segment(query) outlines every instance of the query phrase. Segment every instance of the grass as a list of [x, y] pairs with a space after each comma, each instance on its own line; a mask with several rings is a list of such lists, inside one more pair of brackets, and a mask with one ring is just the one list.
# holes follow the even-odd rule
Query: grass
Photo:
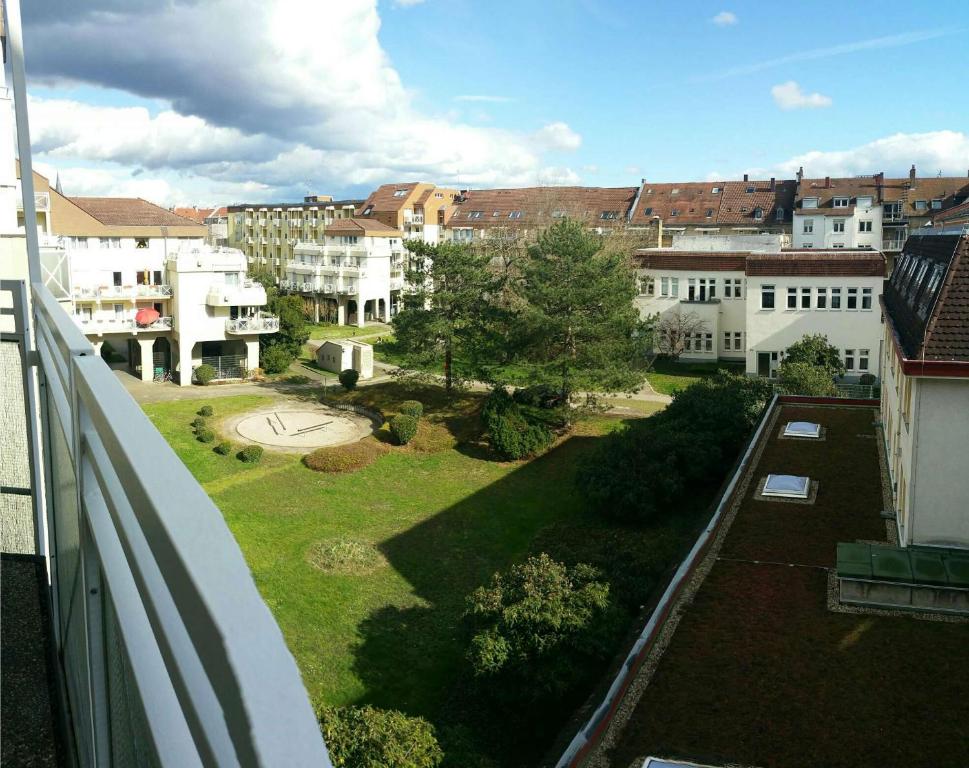
[[[835, 564], [837, 541], [885, 540], [880, 473], [872, 409], [785, 408], [779, 421], [808, 420], [823, 424], [829, 432], [824, 442], [779, 440], [775, 429], [757, 466], [750, 472], [751, 482], [717, 559], [685, 613], [612, 754], [610, 764], [625, 766], [644, 754], [688, 759], [710, 765], [755, 765], [767, 768], [851, 767], [921, 765], [969, 765], [969, 744], [963, 728], [969, 717], [965, 683], [969, 670], [969, 624], [930, 622], [911, 617], [830, 612], [826, 605], [828, 572]], [[817, 502], [809, 506], [755, 500], [756, 481], [768, 472], [796, 473], [820, 480]]]
[[392, 328], [389, 324], [379, 323], [368, 323], [364, 328], [353, 326], [322, 323], [320, 324], [307, 324], [310, 331], [310, 339], [350, 339], [361, 336], [383, 335], [392, 333]]
[[743, 373], [745, 369], [745, 363], [721, 361], [704, 363], [692, 362], [677, 362], [661, 357], [656, 359], [651, 369], [647, 374], [647, 380], [657, 393], [671, 395], [676, 391], [682, 389], [699, 380], [714, 375], [719, 369], [725, 369], [735, 373]]
[[[601, 417], [586, 422], [547, 454], [528, 462], [496, 462], [478, 440], [481, 393], [461, 393], [448, 399], [441, 388], [392, 382], [337, 395], [340, 399], [393, 413], [405, 399], [418, 399], [425, 405], [426, 445], [389, 446], [367, 466], [345, 473], [313, 472], [296, 455], [267, 453], [256, 468], [215, 454], [194, 440], [188, 423], [200, 403], [187, 401], [146, 406], [146, 411], [218, 505], [242, 549], [260, 591], [278, 621], [315, 704], [368, 704], [428, 717], [436, 726], [445, 752], [467, 742], [503, 767], [537, 762], [605, 669], [590, 668], [590, 688], [529, 714], [488, 709], [472, 698], [465, 670], [462, 619], [466, 595], [527, 555], [544, 551], [568, 563], [585, 561], [602, 568], [630, 622], [663, 578], [667, 565], [679, 558], [694, 537], [713, 490], [697, 488], [674, 523], [634, 529], [614, 525], [588, 512], [574, 489], [573, 475], [589, 456], [600, 436], [620, 424], [619, 419]], [[213, 419], [265, 405], [268, 397], [220, 398]], [[387, 566], [371, 568], [350, 562], [377, 551]], [[455, 764], [473, 763], [465, 754]]]
[[617, 396], [599, 398], [602, 404], [611, 410], [615, 410], [621, 412], [632, 412], [642, 416], [648, 416], [665, 408], [665, 403], [649, 401], [639, 400], [627, 397]]

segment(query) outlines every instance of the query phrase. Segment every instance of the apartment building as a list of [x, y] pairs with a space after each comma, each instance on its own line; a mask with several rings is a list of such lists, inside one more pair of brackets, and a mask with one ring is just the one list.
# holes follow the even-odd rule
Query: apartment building
[[641, 295], [635, 301], [643, 318], [659, 314], [683, 337], [681, 359], [697, 361], [743, 360], [747, 374], [775, 377], [787, 348], [807, 334], [823, 333], [841, 351], [846, 370], [845, 380], [851, 382], [867, 372], [878, 377], [881, 333], [878, 304], [886, 268], [884, 259], [878, 251], [862, 250], [700, 251], [652, 248], [636, 250]]
[[321, 242], [326, 225], [338, 219], [352, 218], [360, 200], [337, 200], [325, 195], [305, 196], [302, 203], [237, 204], [226, 207], [226, 238], [228, 246], [241, 249], [246, 256], [252, 269], [267, 270], [281, 278], [298, 242]]
[[650, 231], [657, 246], [671, 246], [673, 237], [684, 235], [725, 236], [736, 237], [763, 234], [773, 234], [785, 236], [784, 245], [791, 245], [786, 237], [790, 235], [796, 185], [793, 180], [751, 180], [746, 173], [741, 181], [655, 183], [643, 179], [629, 216], [630, 227]]
[[799, 170], [795, 205], [794, 246], [806, 248], [828, 247], [833, 248], [868, 247], [880, 250], [887, 255], [890, 269], [909, 232], [924, 226], [969, 199], [969, 177], [919, 177], [913, 164], [907, 178], [887, 178], [880, 172], [871, 176], [807, 179], [803, 177], [803, 169]]
[[882, 297], [883, 327], [883, 376], [881, 392], [881, 417], [900, 543], [904, 546], [912, 545], [969, 547], [969, 471], [969, 333], [969, 237], [960, 230], [922, 230], [907, 239]]
[[635, 200], [637, 189], [633, 187], [612, 188], [563, 186], [501, 189], [465, 190], [458, 196], [456, 208], [448, 226], [449, 239], [456, 242], [473, 242], [490, 237], [507, 236], [530, 238], [559, 219], [567, 217], [581, 221], [594, 230], [602, 233], [626, 227], [630, 210]]
[[228, 216], [227, 207], [202, 208], [192, 207], [175, 207], [171, 209], [173, 213], [205, 225], [208, 230], [206, 241], [210, 245], [228, 247]]
[[293, 257], [286, 267], [280, 288], [300, 293], [313, 302], [315, 320], [362, 326], [369, 320], [387, 321], [396, 313], [404, 283], [405, 257], [401, 231], [377, 219], [353, 218], [334, 221], [327, 226], [320, 242], [301, 242], [296, 245]]
[[445, 228], [454, 211], [459, 193], [456, 189], [440, 188], [425, 182], [387, 184], [380, 186], [357, 208], [356, 217], [363, 219], [375, 220], [400, 231], [405, 239], [418, 238], [430, 244], [436, 244], [444, 238]]

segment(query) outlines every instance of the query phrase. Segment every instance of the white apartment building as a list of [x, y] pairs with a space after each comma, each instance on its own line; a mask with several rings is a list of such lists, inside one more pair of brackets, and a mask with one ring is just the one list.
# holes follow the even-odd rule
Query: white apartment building
[[851, 196], [848, 192], [831, 194], [828, 188], [829, 194], [807, 194], [800, 199], [801, 206], [794, 212], [793, 237], [795, 248], [836, 249], [849, 249], [864, 248], [881, 249], [883, 236], [882, 229], [882, 207], [871, 194]]
[[363, 327], [368, 319], [387, 322], [396, 311], [404, 283], [405, 254], [400, 230], [374, 219], [344, 219], [328, 224], [321, 243], [303, 242], [298, 243], [284, 273], [281, 288], [312, 297], [316, 318], [343, 325], [348, 324]]
[[881, 417], [900, 544], [969, 548], [969, 342], [969, 238], [959, 229], [928, 234], [925, 229], [907, 239], [882, 299], [884, 321], [883, 370], [881, 393]]
[[885, 259], [878, 251], [862, 250], [743, 252], [684, 251], [669, 249], [643, 249], [636, 252], [639, 268], [641, 293], [636, 302], [642, 317], [673, 317], [680, 328], [689, 329], [681, 357], [685, 361], [743, 360], [747, 374], [776, 377], [785, 350], [805, 335], [821, 333], [842, 352], [848, 382], [868, 373], [878, 376], [881, 332], [878, 302], [885, 274]]

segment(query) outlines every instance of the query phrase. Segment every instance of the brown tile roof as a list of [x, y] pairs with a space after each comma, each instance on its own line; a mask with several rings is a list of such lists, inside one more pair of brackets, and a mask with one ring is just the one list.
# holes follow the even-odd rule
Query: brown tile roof
[[725, 271], [745, 271], [748, 252], [689, 251], [668, 249], [640, 249], [634, 253], [634, 259], [640, 268], [651, 269]]
[[942, 223], [953, 222], [957, 220], [964, 220], [969, 221], [969, 200], [952, 208], [935, 213], [932, 217], [934, 223], [938, 225]]
[[907, 240], [883, 295], [886, 312], [906, 357], [912, 359], [969, 361], [969, 236], [940, 234], [911, 236]]
[[808, 249], [786, 249], [778, 253], [751, 253], [747, 258], [747, 274], [753, 276], [850, 276], [885, 277], [887, 268], [885, 258], [880, 252], [868, 249], [838, 249], [827, 251]]
[[[581, 220], [592, 226], [612, 227], [623, 224], [637, 192], [635, 187], [610, 188], [567, 186], [528, 187], [527, 188], [470, 190], [463, 193], [450, 220], [450, 227], [471, 226], [476, 229], [499, 228], [530, 228], [546, 226], [562, 215]], [[480, 212], [479, 216], [473, 216], [473, 212]]]
[[[969, 198], [969, 178], [965, 177], [885, 178], [878, 174], [864, 177], [803, 179], [797, 194], [797, 205], [800, 209], [803, 197], [819, 197], [819, 209], [831, 209], [833, 197], [849, 197], [853, 205], [858, 195], [871, 195], [877, 204], [888, 202], [902, 202], [902, 214], [908, 217], [932, 217], [931, 201], [940, 201], [943, 210], [959, 204]], [[915, 201], [925, 201], [927, 207], [921, 211], [915, 208]], [[834, 209], [840, 213], [848, 209]]]
[[[695, 224], [716, 224], [726, 182], [722, 181], [709, 181], [711, 182], [659, 183], [644, 182], [640, 191], [640, 198], [632, 219], [632, 225], [646, 225], [657, 215], [668, 226]], [[714, 193], [714, 188], [720, 191]]]
[[395, 228], [376, 220], [355, 218], [335, 219], [325, 227], [325, 235], [344, 235], [402, 237], [400, 231]]
[[835, 209], [833, 205], [833, 198], [849, 198], [850, 205], [855, 205], [857, 196], [872, 196], [874, 205], [878, 203], [878, 187], [875, 177], [862, 177], [802, 179], [796, 195], [796, 206], [806, 212], [814, 213], [814, 209], [803, 209], [802, 202], [804, 198], [818, 197], [818, 214], [823, 214], [824, 210], [834, 210], [840, 213], [850, 209], [844, 208]]
[[69, 197], [72, 203], [89, 215], [108, 226], [175, 226], [179, 227], [190, 226], [199, 222], [186, 218], [140, 198], [86, 197]]
[[205, 222], [205, 218], [210, 214], [211, 209], [207, 208], [185, 207], [175, 207], [173, 211], [176, 215], [193, 220], [197, 223], [201, 224]]
[[[356, 215], [361, 215], [363, 211], [372, 206], [374, 212], [395, 212], [413, 203], [411, 199], [415, 189], [422, 183], [416, 182], [387, 184], [379, 187], [373, 192], [368, 197], [359, 207]], [[395, 192], [404, 192], [403, 196], [395, 196]]]
[[[755, 226], [765, 224], [790, 223], [792, 219], [792, 213], [796, 190], [796, 182], [792, 180], [754, 180], [750, 181], [729, 181], [724, 184], [716, 223], [725, 224]], [[758, 219], [753, 216], [756, 208], [762, 209], [762, 217]], [[778, 221], [776, 214], [778, 207], [782, 209], [782, 218]]]

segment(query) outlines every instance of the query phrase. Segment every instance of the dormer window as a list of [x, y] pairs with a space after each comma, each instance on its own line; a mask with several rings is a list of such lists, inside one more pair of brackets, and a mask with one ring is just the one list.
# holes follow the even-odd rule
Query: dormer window
[[916, 200], [914, 204], [915, 210], [920, 211], [925, 211], [927, 208], [927, 201], [923, 200]]
[[673, 209], [671, 210], [670, 215], [672, 217], [676, 217], [680, 214], [679, 213], [678, 209]]
[[710, 208], [708, 208], [705, 215], [708, 219], [713, 217], [713, 215], [714, 209]]
[[763, 209], [759, 207], [758, 207], [753, 210], [753, 215], [755, 219], [762, 219], [763, 217]]
[[871, 207], [873, 203], [873, 198], [870, 196], [859, 196], [856, 200], [858, 206], [863, 207]]
[[780, 222], [784, 220], [785, 212], [783, 207], [778, 206], [775, 211], [775, 220]]
[[850, 198], [844, 197], [835, 197], [833, 200], [833, 207], [838, 208], [848, 207], [850, 203]]
[[802, 207], [806, 209], [813, 209], [818, 207], [819, 198], [815, 197], [805, 197], [802, 202]]
[[940, 210], [942, 207], [942, 200], [932, 200], [931, 203], [931, 208], [934, 210]]
[[751, 186], [747, 186], [746, 189], [746, 193], [749, 194], [753, 194], [755, 191], [755, 187]]

